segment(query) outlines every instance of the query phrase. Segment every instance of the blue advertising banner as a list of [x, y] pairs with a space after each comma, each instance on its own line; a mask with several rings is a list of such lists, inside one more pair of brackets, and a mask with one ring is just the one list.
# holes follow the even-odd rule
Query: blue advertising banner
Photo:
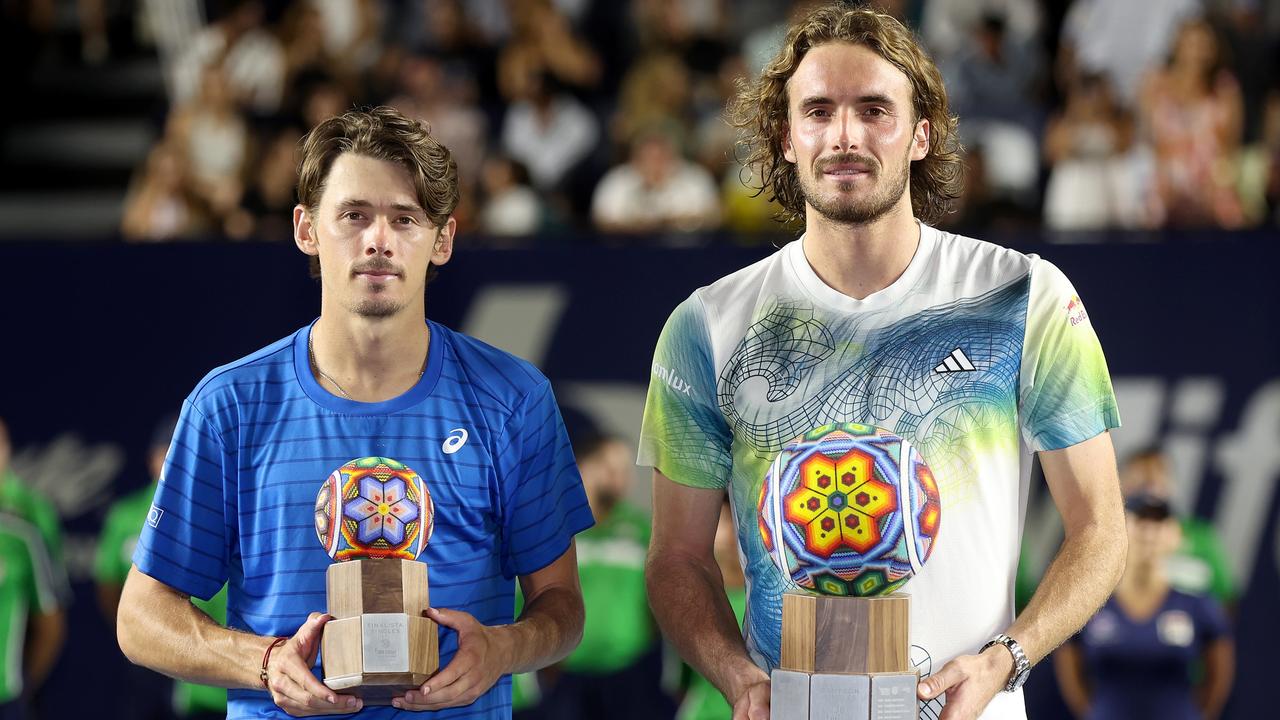
[[[294, 331], [318, 315], [320, 289], [308, 276], [306, 261], [292, 246], [266, 244], [135, 246], [0, 245], [5, 281], [0, 293], [5, 341], [0, 412], [12, 431], [16, 472], [55, 500], [67, 528], [66, 553], [75, 592], [67, 647], [39, 702], [44, 717], [73, 717], [92, 707], [97, 718], [127, 717], [115, 700], [127, 685], [127, 665], [93, 597], [92, 558], [106, 508], [116, 497], [149, 484], [144, 453], [157, 418], [174, 411], [204, 373]], [[1268, 236], [1211, 236], [1158, 244], [1026, 245], [1019, 249], [1041, 253], [1063, 269], [1084, 299], [1108, 357], [1125, 424], [1114, 436], [1120, 458], [1143, 447], [1160, 446], [1172, 460], [1178, 507], [1216, 526], [1241, 595], [1235, 609], [1239, 670], [1227, 718], [1263, 717], [1272, 714], [1267, 669], [1280, 636], [1280, 492], [1280, 283], [1280, 247]], [[762, 257], [773, 249], [720, 245], [695, 249], [606, 248], [572, 244], [541, 250], [461, 250], [428, 289], [428, 316], [528, 358], [553, 379], [559, 398], [594, 412], [614, 431], [633, 439], [638, 430], [653, 346], [668, 313], [694, 289]], [[1034, 569], [1051, 559], [1060, 531], [1052, 501], [1040, 486], [1029, 501], [1025, 560]], [[1033, 718], [1066, 718], [1047, 664], [1034, 673], [1028, 700]], [[641, 473], [635, 497], [648, 496]]]

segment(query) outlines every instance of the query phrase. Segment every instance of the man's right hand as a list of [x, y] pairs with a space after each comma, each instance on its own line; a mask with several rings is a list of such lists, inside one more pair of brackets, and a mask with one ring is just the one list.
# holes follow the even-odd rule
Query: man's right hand
[[320, 648], [323, 627], [333, 616], [321, 613], [313, 613], [292, 637], [272, 651], [267, 670], [267, 686], [274, 702], [292, 716], [303, 716], [357, 712], [363, 704], [359, 698], [337, 693], [318, 680], [311, 671]]
[[732, 720], [770, 720], [770, 696], [771, 686], [769, 676], [757, 668], [758, 676], [749, 680], [732, 700], [733, 711]]

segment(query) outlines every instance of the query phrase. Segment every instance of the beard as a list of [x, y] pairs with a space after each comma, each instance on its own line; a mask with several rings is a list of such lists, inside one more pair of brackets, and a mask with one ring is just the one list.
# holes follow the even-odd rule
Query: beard
[[387, 299], [377, 298], [366, 298], [359, 301], [353, 309], [354, 313], [366, 319], [379, 319], [391, 317], [399, 312], [404, 308], [404, 304]]
[[[350, 308], [355, 314], [367, 319], [381, 319], [393, 316], [405, 308], [408, 304], [402, 301], [398, 301], [391, 297], [386, 286], [375, 286], [371, 295], [362, 297]], [[398, 268], [389, 261], [381, 258], [374, 258], [355, 267], [352, 271], [353, 276], [360, 272], [400, 272]]]
[[[908, 188], [910, 175], [909, 146], [897, 173], [890, 177], [884, 176], [884, 168], [872, 157], [848, 153], [830, 157], [814, 164], [812, 173], [804, 173], [797, 169], [801, 192], [807, 204], [825, 218], [834, 222], [850, 225], [866, 225], [880, 219], [896, 206]], [[854, 189], [854, 182], [837, 182], [839, 194], [834, 196], [824, 195], [819, 185], [822, 167], [837, 163], [860, 163], [870, 166], [874, 185], [865, 197], [849, 197], [845, 194]]]

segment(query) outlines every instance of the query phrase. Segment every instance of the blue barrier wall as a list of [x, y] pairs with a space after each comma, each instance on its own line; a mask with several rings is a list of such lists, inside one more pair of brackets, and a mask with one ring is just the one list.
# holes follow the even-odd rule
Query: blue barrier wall
[[[0, 244], [0, 305], [5, 341], [0, 412], [11, 424], [20, 472], [56, 498], [68, 529], [68, 556], [76, 591], [69, 645], [41, 703], [48, 717], [70, 716], [91, 707], [106, 719], [124, 681], [125, 664], [95, 606], [89, 574], [94, 542], [107, 504], [116, 496], [147, 483], [142, 454], [156, 418], [174, 409], [205, 372], [293, 331], [318, 314], [318, 290], [297, 250], [285, 245], [54, 246]], [[1271, 711], [1265, 673], [1280, 634], [1280, 536], [1277, 532], [1280, 468], [1280, 286], [1275, 278], [1280, 250], [1271, 236], [1197, 237], [1166, 244], [1026, 245], [1055, 262], [1072, 278], [1087, 305], [1110, 362], [1126, 426], [1115, 434], [1120, 454], [1159, 441], [1176, 458], [1182, 506], [1217, 523], [1244, 591], [1238, 607], [1240, 674], [1227, 718], [1266, 717]], [[531, 358], [555, 381], [561, 396], [606, 414], [617, 431], [631, 434], [637, 427], [653, 343], [669, 311], [692, 290], [765, 255], [770, 248], [715, 247], [690, 250], [611, 249], [568, 245], [547, 250], [460, 251], [428, 291], [428, 315]], [[1052, 504], [1041, 488], [1031, 499], [1029, 524], [1028, 549], [1043, 563], [1054, 544]], [[1032, 718], [1064, 718], [1047, 665], [1033, 675]]]

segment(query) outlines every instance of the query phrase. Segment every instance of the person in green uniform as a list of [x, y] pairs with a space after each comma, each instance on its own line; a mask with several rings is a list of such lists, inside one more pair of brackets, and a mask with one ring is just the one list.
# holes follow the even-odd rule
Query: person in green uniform
[[[177, 418], [172, 415], [161, 422], [153, 435], [148, 453], [148, 468], [153, 479], [150, 484], [117, 500], [109, 509], [103, 527], [95, 559], [94, 574], [99, 605], [110, 626], [114, 630], [120, 595], [131, 565], [133, 552], [142, 526], [147, 519]], [[226, 714], [226, 689], [193, 684], [178, 681], [173, 685], [172, 708], [178, 717], [193, 720], [224, 718]], [[226, 623], [226, 586], [207, 602], [193, 597], [192, 602], [221, 625]]]
[[[732, 508], [727, 493], [722, 506], [714, 544], [714, 555], [723, 578], [727, 598], [740, 626], [743, 622], [746, 605], [746, 583], [739, 556]], [[733, 709], [720, 692], [707, 680], [695, 671], [689, 668], [687, 688], [677, 713], [676, 720], [732, 720]]]
[[[53, 597], [53, 602], [39, 612], [29, 614], [26, 618], [24, 651], [25, 655], [26, 695], [32, 696], [53, 669], [64, 645], [66, 632], [66, 608], [71, 598], [71, 591], [62, 557], [62, 529], [58, 513], [53, 503], [22, 481], [11, 467], [12, 445], [7, 424], [0, 417], [0, 512], [10, 515], [34, 527], [40, 539], [41, 550], [47, 558]], [[7, 616], [2, 622], [7, 622], [13, 618]]]
[[51, 556], [37, 528], [24, 518], [8, 513], [0, 513], [0, 720], [19, 720], [25, 717], [26, 700], [52, 664], [41, 657], [41, 649], [48, 640], [41, 632], [47, 625], [41, 619], [61, 612]]
[[659, 640], [648, 606], [643, 572], [650, 534], [650, 517], [626, 499], [633, 478], [632, 449], [624, 442], [602, 431], [592, 419], [573, 407], [560, 406], [596, 525], [577, 537], [577, 555], [586, 617], [581, 644], [563, 662], [541, 676], [547, 684], [538, 712], [549, 720], [671, 718], [675, 703], [660, 690], [661, 660]]
[[[1228, 609], [1234, 607], [1238, 592], [1217, 533], [1212, 523], [1186, 512], [1179, 518], [1182, 540], [1177, 550], [1166, 562], [1171, 586], [1175, 589], [1192, 595], [1210, 595]], [[1167, 458], [1159, 448], [1151, 447], [1140, 451], [1129, 457], [1121, 472], [1122, 492], [1127, 496], [1145, 494], [1169, 501], [1172, 497], [1172, 480]]]

